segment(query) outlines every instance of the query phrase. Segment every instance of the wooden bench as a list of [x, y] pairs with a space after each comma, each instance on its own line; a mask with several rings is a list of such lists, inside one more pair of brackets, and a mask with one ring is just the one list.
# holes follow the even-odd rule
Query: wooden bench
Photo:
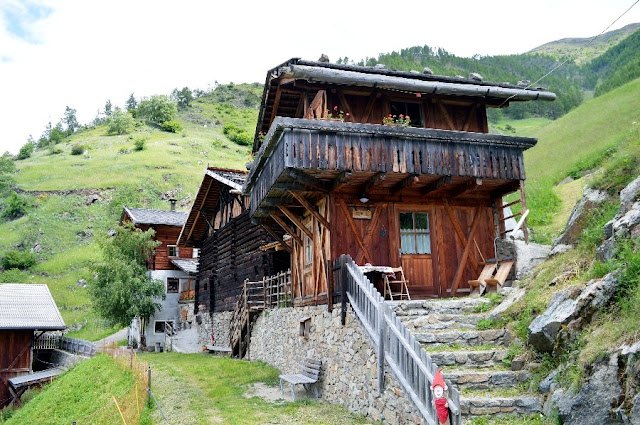
[[316, 384], [318, 380], [322, 361], [311, 358], [305, 358], [302, 365], [301, 371], [299, 374], [287, 375], [280, 375], [280, 386], [282, 394], [284, 394], [283, 385], [283, 381], [289, 382], [291, 385], [291, 392], [293, 400], [295, 401], [295, 395], [294, 388], [296, 384], [302, 384], [306, 391], [310, 390], [308, 386], [312, 387], [316, 398], [319, 398], [319, 396]]
[[511, 269], [514, 264], [513, 259], [508, 261], [503, 261], [499, 263], [499, 267], [494, 277], [490, 277], [484, 281], [488, 284], [487, 293], [495, 292], [503, 286], [506, 281]]
[[211, 344], [207, 344], [206, 346], [206, 350], [210, 353], [220, 354], [224, 356], [231, 355], [231, 351], [232, 351], [230, 347], [220, 346], [216, 346]]
[[497, 267], [497, 263], [489, 263], [484, 266], [478, 279], [474, 280], [469, 280], [468, 283], [471, 288], [470, 296], [475, 297], [482, 295], [484, 293], [486, 286], [486, 280], [492, 277]]

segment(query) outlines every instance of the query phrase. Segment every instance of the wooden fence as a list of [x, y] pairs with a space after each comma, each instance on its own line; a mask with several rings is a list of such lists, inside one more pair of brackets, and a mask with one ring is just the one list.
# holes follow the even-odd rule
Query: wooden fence
[[294, 305], [293, 304], [291, 282], [291, 269], [281, 272], [275, 275], [263, 278], [264, 292], [264, 304], [265, 308], [282, 307], [286, 307]]
[[95, 344], [88, 341], [66, 337], [61, 335], [44, 333], [44, 334], [35, 339], [32, 346], [34, 350], [43, 349], [60, 349], [71, 353], [89, 356], [94, 356], [96, 352]]
[[[384, 389], [384, 367], [386, 363], [429, 425], [438, 424], [435, 407], [432, 402], [432, 393], [430, 388], [438, 368], [416, 339], [384, 301], [379, 292], [360, 270], [350, 256], [342, 255], [337, 261], [334, 270], [338, 270], [339, 287], [348, 295], [342, 298], [343, 325], [347, 309], [347, 298], [356, 315], [369, 335], [377, 352], [378, 360], [378, 390], [380, 394]], [[452, 414], [451, 425], [461, 425], [459, 393], [447, 379], [446, 382], [448, 389], [448, 403]]]

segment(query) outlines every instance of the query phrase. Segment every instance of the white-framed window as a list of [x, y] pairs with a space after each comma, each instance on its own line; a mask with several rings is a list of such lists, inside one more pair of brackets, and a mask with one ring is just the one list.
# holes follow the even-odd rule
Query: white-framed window
[[427, 212], [402, 212], [400, 216], [401, 254], [431, 254], [430, 234], [429, 223], [429, 217]]
[[193, 248], [192, 254], [192, 258], [199, 258], [200, 254], [200, 249], [198, 248]]
[[168, 323], [172, 326], [174, 325], [174, 321], [154, 321], [154, 332], [158, 334], [160, 334], [164, 333], [166, 328], [166, 324]]
[[178, 293], [179, 291], [179, 278], [168, 277], [166, 283], [166, 293]]
[[179, 255], [179, 250], [178, 246], [174, 245], [168, 245], [168, 253], [169, 257], [178, 257]]

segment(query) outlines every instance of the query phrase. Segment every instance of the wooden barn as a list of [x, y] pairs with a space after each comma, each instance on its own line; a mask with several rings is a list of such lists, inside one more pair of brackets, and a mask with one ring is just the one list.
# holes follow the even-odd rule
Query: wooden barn
[[468, 281], [478, 278], [486, 259], [496, 258], [495, 241], [505, 235], [503, 197], [517, 191], [521, 192], [517, 202], [525, 202], [523, 151], [535, 145], [536, 139], [488, 134], [487, 108], [507, 107], [510, 102], [555, 99], [555, 94], [539, 89], [484, 82], [476, 75], [472, 78], [446, 77], [429, 74], [292, 59], [268, 71], [254, 142], [254, 160], [244, 186], [253, 223], [260, 224], [284, 244], [283, 235], [290, 234], [291, 266], [293, 294], [297, 305], [321, 304], [329, 301], [333, 292], [331, 266], [341, 254], [348, 254], [360, 265], [402, 268], [411, 298], [462, 296], [470, 292]]
[[33, 373], [33, 344], [44, 331], [64, 330], [66, 327], [47, 285], [39, 284], [0, 284], [0, 409], [14, 400], [14, 395], [8, 381], [12, 378]]
[[289, 257], [287, 252], [261, 249], [275, 240], [261, 227], [251, 223], [249, 213], [249, 197], [242, 195], [242, 189], [247, 173], [242, 171], [218, 168], [207, 168], [190, 211], [178, 239], [180, 249], [194, 247], [201, 250], [199, 272], [195, 288], [196, 292], [195, 312], [212, 313], [233, 310], [245, 280], [257, 280], [275, 273], [289, 265]]

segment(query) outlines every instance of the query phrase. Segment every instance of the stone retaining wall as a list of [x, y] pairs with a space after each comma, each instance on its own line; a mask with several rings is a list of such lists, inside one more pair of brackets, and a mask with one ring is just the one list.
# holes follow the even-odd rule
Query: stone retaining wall
[[[326, 305], [300, 308], [282, 308], [265, 311], [258, 316], [251, 333], [250, 360], [261, 360], [275, 366], [284, 373], [299, 373], [302, 360], [306, 355], [323, 360], [318, 388], [322, 399], [329, 402], [341, 404], [351, 411], [365, 415], [374, 420], [380, 420], [388, 424], [423, 424], [424, 420], [400, 385], [387, 369], [385, 376], [385, 389], [381, 396], [378, 392], [377, 357], [369, 337], [351, 310], [347, 316], [346, 326], [341, 325], [339, 308], [329, 312]], [[310, 317], [308, 337], [300, 336], [300, 321]]]
[[231, 310], [212, 314], [198, 312], [196, 317], [198, 336], [198, 342], [203, 345], [211, 344], [211, 338], [212, 332], [214, 337], [216, 346], [223, 346], [228, 347], [230, 343], [229, 338], [230, 323], [232, 314]]

